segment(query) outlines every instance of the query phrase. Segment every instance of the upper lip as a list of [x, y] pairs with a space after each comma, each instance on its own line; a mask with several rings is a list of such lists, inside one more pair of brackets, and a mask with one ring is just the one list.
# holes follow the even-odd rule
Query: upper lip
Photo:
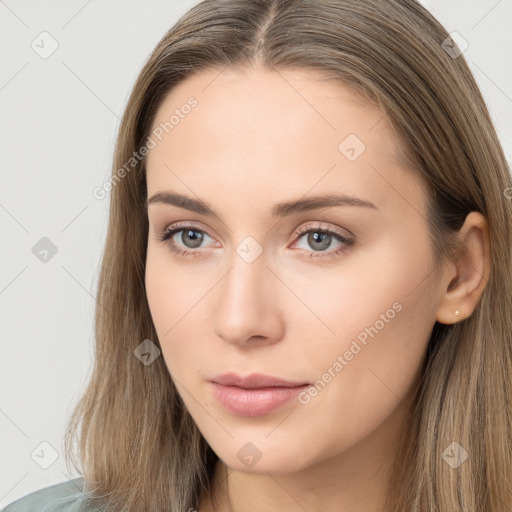
[[235, 386], [248, 389], [252, 389], [268, 387], [297, 387], [310, 384], [306, 382], [289, 381], [263, 374], [253, 373], [247, 376], [243, 377], [231, 372], [219, 375], [211, 379], [211, 382], [228, 386]]

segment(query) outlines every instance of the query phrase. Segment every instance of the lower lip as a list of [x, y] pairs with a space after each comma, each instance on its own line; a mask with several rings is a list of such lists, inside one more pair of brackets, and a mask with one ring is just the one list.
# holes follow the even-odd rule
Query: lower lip
[[270, 387], [250, 389], [241, 388], [236, 386], [229, 386], [217, 384], [212, 382], [213, 390], [217, 399], [227, 410], [236, 415], [247, 417], [254, 417], [263, 416], [268, 414], [282, 406], [296, 397], [302, 390], [306, 389], [309, 385], [305, 385], [296, 387]]

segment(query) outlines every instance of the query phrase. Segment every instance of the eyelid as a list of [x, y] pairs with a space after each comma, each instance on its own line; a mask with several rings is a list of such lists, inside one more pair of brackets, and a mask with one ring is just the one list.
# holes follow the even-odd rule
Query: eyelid
[[296, 229], [293, 234], [293, 237], [299, 237], [305, 233], [315, 230], [332, 233], [339, 235], [341, 238], [355, 240], [355, 235], [347, 229], [345, 227], [344, 229], [348, 234], [343, 233], [340, 228], [336, 227], [328, 226], [324, 226], [321, 221], [307, 223]]

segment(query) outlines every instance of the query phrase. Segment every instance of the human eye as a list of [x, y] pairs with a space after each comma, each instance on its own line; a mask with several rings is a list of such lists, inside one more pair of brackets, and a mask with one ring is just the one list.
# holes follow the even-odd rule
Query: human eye
[[[300, 227], [294, 234], [294, 237], [297, 237], [299, 242], [303, 238], [310, 248], [317, 249], [310, 252], [309, 257], [312, 258], [335, 257], [339, 255], [350, 247], [356, 245], [355, 239], [351, 237], [345, 236], [342, 232], [332, 228], [327, 228], [319, 224], [313, 226], [311, 224]], [[338, 242], [339, 246], [331, 250], [326, 251], [334, 242]], [[308, 252], [308, 248], [298, 247]]]
[[[192, 257], [201, 256], [201, 251], [197, 250], [205, 240], [209, 238], [213, 240], [205, 231], [192, 224], [183, 224], [177, 225], [175, 224], [170, 226], [156, 236], [158, 241], [164, 242], [175, 255], [186, 257]], [[179, 234], [180, 232], [182, 236], [175, 236]], [[178, 238], [179, 242], [174, 239]]]
[[[347, 236], [336, 229], [324, 227], [320, 224], [313, 225], [309, 224], [301, 227], [295, 231], [294, 236], [295, 241], [294, 246], [303, 238], [313, 251], [303, 247], [298, 248], [310, 252], [308, 256], [312, 258], [325, 257], [333, 257], [337, 256], [343, 252], [349, 247], [356, 245], [355, 239]], [[203, 243], [209, 239], [214, 240], [205, 230], [201, 229], [195, 224], [173, 224], [157, 235], [157, 240], [164, 242], [175, 255], [186, 257], [200, 257], [204, 252], [197, 249], [205, 249]], [[339, 247], [327, 251], [328, 248], [332, 246], [333, 242], [337, 242]]]

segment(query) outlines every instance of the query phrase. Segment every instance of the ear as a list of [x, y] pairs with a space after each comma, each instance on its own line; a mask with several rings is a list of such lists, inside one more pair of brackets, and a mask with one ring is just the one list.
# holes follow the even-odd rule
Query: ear
[[458, 234], [459, 240], [463, 243], [462, 250], [458, 255], [447, 267], [442, 284], [444, 290], [437, 312], [436, 320], [443, 324], [451, 324], [467, 318], [473, 313], [481, 297], [489, 278], [490, 270], [490, 249], [488, 223], [485, 217], [478, 212], [474, 211], [468, 214], [463, 225]]

